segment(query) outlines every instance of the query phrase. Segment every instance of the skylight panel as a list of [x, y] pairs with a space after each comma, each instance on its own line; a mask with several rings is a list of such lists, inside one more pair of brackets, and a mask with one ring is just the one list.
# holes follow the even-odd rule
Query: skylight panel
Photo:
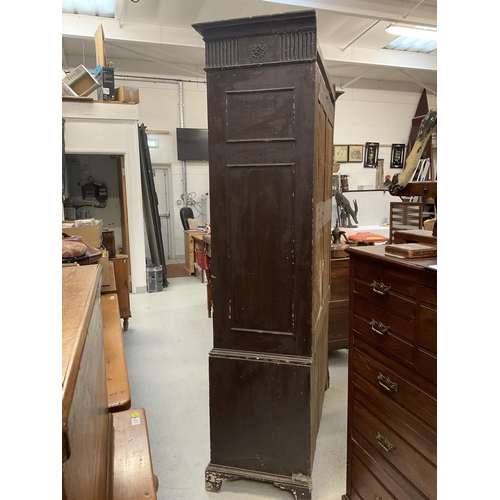
[[115, 15], [115, 0], [62, 0], [62, 12], [64, 13], [86, 15], [92, 16], [107, 17], [113, 18]]
[[405, 36], [401, 36], [396, 39], [392, 42], [384, 47], [386, 49], [414, 52], [427, 53], [431, 53], [437, 49], [437, 40], [424, 40], [417, 38], [409, 37]]

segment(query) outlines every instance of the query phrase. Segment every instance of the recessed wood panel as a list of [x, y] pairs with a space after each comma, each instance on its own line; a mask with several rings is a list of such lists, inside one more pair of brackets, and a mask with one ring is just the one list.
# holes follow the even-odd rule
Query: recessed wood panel
[[[234, 165], [229, 167], [229, 180], [228, 191], [230, 200], [229, 257], [228, 264], [230, 268], [230, 316], [232, 329], [275, 334], [294, 334], [294, 315], [293, 298], [295, 258], [294, 253], [294, 164], [278, 164], [276, 165]], [[245, 224], [245, 221], [253, 221], [253, 224]]]
[[[211, 456], [213, 462], [220, 465], [237, 466], [245, 469], [264, 472], [272, 470], [274, 474], [291, 475], [300, 473], [307, 474], [312, 466], [310, 459], [310, 420], [303, 417], [302, 408], [308, 405], [311, 387], [310, 374], [311, 365], [297, 362], [295, 357], [278, 357], [274, 360], [252, 356], [231, 358], [225, 353], [212, 352], [209, 359], [209, 370], [211, 374], [217, 374], [224, 383], [210, 385]], [[228, 392], [233, 397], [227, 398]]]
[[272, 89], [246, 90], [242, 91], [231, 91], [226, 93], [226, 124], [227, 142], [265, 141], [288, 140], [293, 140], [295, 136], [295, 97], [293, 88], [276, 88]]

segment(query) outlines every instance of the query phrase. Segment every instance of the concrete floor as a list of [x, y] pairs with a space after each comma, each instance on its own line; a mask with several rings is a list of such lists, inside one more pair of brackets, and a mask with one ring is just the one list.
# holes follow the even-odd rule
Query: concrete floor
[[[205, 492], [204, 471], [210, 460], [208, 380], [208, 354], [212, 347], [212, 320], [207, 316], [206, 287], [196, 277], [169, 278], [169, 286], [159, 293], [131, 294], [131, 316], [124, 338], [133, 407], [143, 407], [146, 411], [154, 470], [159, 480], [158, 500], [293, 500], [293, 495], [270, 484], [247, 480], [223, 481], [220, 493]], [[340, 350], [331, 354], [329, 358], [330, 386], [325, 395], [323, 414], [318, 437], [313, 473], [313, 500], [339, 500], [345, 492], [346, 452], [347, 350]]]

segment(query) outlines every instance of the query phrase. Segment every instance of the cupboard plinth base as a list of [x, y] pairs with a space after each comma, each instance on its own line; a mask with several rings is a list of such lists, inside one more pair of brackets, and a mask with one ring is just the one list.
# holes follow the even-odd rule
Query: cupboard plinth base
[[311, 500], [312, 496], [312, 481], [311, 477], [299, 474], [295, 477], [291, 477], [225, 466], [210, 463], [205, 470], [205, 487], [206, 491], [215, 492], [219, 492], [222, 484], [223, 480], [233, 481], [241, 479], [245, 479], [270, 483], [279, 488], [291, 492], [295, 500]]

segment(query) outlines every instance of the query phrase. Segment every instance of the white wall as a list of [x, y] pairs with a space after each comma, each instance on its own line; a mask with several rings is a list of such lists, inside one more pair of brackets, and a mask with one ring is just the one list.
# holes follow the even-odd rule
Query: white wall
[[[144, 123], [148, 130], [166, 131], [170, 133], [148, 133], [148, 138], [158, 140], [158, 148], [150, 148], [151, 164], [170, 164], [172, 169], [173, 196], [171, 218], [173, 225], [175, 241], [175, 256], [184, 256], [184, 236], [179, 213], [180, 208], [185, 205], [180, 195], [184, 193], [182, 169], [182, 162], [177, 160], [176, 135], [176, 129], [181, 127], [181, 102], [180, 83], [170, 82], [129, 81], [116, 78], [115, 86], [130, 86], [139, 88], [140, 102], [137, 106], [139, 113], [139, 123]], [[184, 128], [208, 128], [207, 117], [207, 105], [206, 84], [200, 79], [201, 83], [182, 81], [183, 123]], [[200, 225], [207, 222], [207, 204], [205, 200], [209, 192], [208, 173], [208, 162], [186, 162], [186, 189], [188, 194], [194, 198], [193, 212], [197, 221]]]
[[[334, 144], [359, 144], [364, 145], [368, 142], [377, 142], [382, 145], [379, 150], [379, 159], [384, 159], [384, 178], [388, 173], [391, 177], [396, 173], [400, 173], [402, 169], [390, 168], [391, 143], [407, 143], [410, 132], [412, 119], [415, 115], [423, 90], [419, 85], [369, 80], [361, 80], [344, 89], [341, 88], [342, 80], [333, 78], [332, 83], [336, 85], [337, 90], [343, 90], [344, 94], [337, 100], [334, 131]], [[360, 226], [381, 224], [389, 215], [390, 201], [401, 201], [399, 197], [395, 197], [385, 192], [352, 192], [344, 193], [351, 203], [356, 199], [358, 204], [358, 222]], [[360, 186], [365, 186], [365, 189], [375, 189], [376, 168], [364, 168], [362, 163], [341, 163], [338, 175], [348, 175], [349, 188], [354, 191]], [[428, 91], [427, 96], [429, 110], [436, 105], [436, 96]], [[336, 204], [333, 202], [332, 224], [336, 223]]]
[[[344, 89], [340, 89], [341, 80], [333, 81], [338, 89], [346, 92], [337, 100], [334, 140], [335, 144], [364, 144], [368, 142], [377, 142], [383, 145], [389, 145], [395, 143], [407, 143], [411, 127], [411, 121], [415, 114], [422, 92], [422, 88], [415, 84], [407, 84], [392, 82], [368, 81], [364, 80], [356, 83]], [[362, 163], [342, 163], [338, 174], [349, 174], [349, 189], [356, 189], [358, 185], [375, 186], [375, 169], [364, 168]], [[392, 176], [396, 173], [400, 173], [401, 169], [390, 168], [391, 146], [386, 146], [379, 149], [379, 159], [384, 159], [384, 175], [388, 174]], [[427, 97], [429, 109], [436, 105], [436, 96], [427, 91]]]
[[62, 116], [65, 120], [65, 154], [88, 154], [123, 155], [127, 190], [127, 199], [128, 219], [130, 238], [130, 260], [132, 279], [132, 293], [141, 293], [146, 291], [145, 252], [144, 221], [140, 169], [138, 133], [138, 109], [134, 106], [116, 105], [109, 103], [95, 103], [62, 102]]
[[[343, 80], [333, 78], [332, 82], [338, 90], [343, 90], [344, 94], [338, 99], [335, 118], [334, 144], [364, 144], [368, 142], [377, 142], [381, 144], [406, 143], [410, 134], [411, 121], [415, 114], [423, 89], [415, 83], [386, 82], [371, 80], [360, 80], [342, 89]], [[184, 255], [183, 233], [178, 210], [184, 205], [180, 197], [184, 190], [182, 175], [182, 162], [177, 160], [175, 131], [181, 124], [179, 83], [175, 81], [141, 81], [129, 79], [121, 79], [118, 71], [115, 76], [115, 86], [130, 86], [139, 88], [140, 102], [137, 106], [139, 124], [144, 123], [149, 130], [167, 130], [170, 134], [150, 134], [150, 138], [159, 139], [159, 148], [150, 149], [152, 163], [171, 164], [173, 185], [172, 218], [174, 229], [176, 256]], [[184, 128], [208, 128], [206, 84], [203, 79], [182, 82], [183, 96]], [[192, 207], [199, 224], [204, 224], [210, 217], [205, 195], [209, 194], [208, 162], [187, 162], [186, 171], [187, 182], [186, 190], [194, 196], [197, 203]], [[392, 196], [387, 193], [348, 193], [348, 198], [357, 199], [359, 210], [359, 225], [380, 224], [389, 214], [389, 206]], [[375, 169], [364, 168], [362, 163], [343, 163], [338, 174], [349, 174], [349, 185], [352, 190], [360, 185], [369, 186], [375, 184]], [[390, 157], [391, 147], [380, 147], [379, 156], [385, 163], [385, 174], [393, 175], [402, 169], [390, 169]], [[436, 104], [436, 96], [427, 91], [429, 109]], [[151, 78], [155, 75], [136, 75], [130, 74], [126, 76]], [[333, 203], [332, 225], [336, 219], [336, 207]], [[177, 76], [165, 74], [163, 78], [177, 80]]]
[[[419, 85], [411, 83], [383, 82], [372, 80], [361, 80], [342, 90], [340, 79], [333, 79], [332, 83], [345, 93], [337, 100], [334, 134], [334, 144], [364, 144], [368, 142], [377, 142], [381, 144], [407, 143], [411, 126], [423, 90]], [[180, 104], [178, 84], [118, 81], [117, 85], [130, 85], [140, 88], [139, 119], [150, 129], [167, 129], [171, 132], [166, 141], [165, 149], [151, 150], [152, 162], [158, 161], [172, 164], [174, 191], [174, 207], [173, 220], [174, 224], [176, 253], [181, 256], [184, 252], [182, 231], [178, 211], [182, 205], [177, 205], [183, 191], [181, 165], [176, 156], [175, 129], [180, 126]], [[183, 82], [184, 126], [188, 128], [207, 128], [206, 84], [197, 82]], [[346, 195], [350, 201], [356, 199], [359, 207], [358, 217], [360, 225], [381, 224], [389, 215], [389, 205], [391, 201], [401, 201], [387, 193], [368, 193], [350, 193]], [[197, 202], [203, 202], [204, 195], [209, 192], [208, 181], [208, 164], [189, 162], [187, 166], [187, 192], [195, 194]], [[338, 174], [349, 174], [349, 185], [352, 190], [363, 184], [366, 189], [375, 186], [376, 169], [364, 168], [362, 163], [342, 163]], [[384, 160], [384, 174], [394, 175], [402, 170], [390, 168], [391, 146], [381, 146], [379, 152], [379, 158]], [[436, 96], [427, 91], [429, 109], [436, 105]], [[334, 202], [333, 206], [332, 225], [336, 219], [336, 206]], [[198, 221], [198, 212], [194, 206], [195, 217]], [[201, 214], [201, 224], [207, 220]]]

